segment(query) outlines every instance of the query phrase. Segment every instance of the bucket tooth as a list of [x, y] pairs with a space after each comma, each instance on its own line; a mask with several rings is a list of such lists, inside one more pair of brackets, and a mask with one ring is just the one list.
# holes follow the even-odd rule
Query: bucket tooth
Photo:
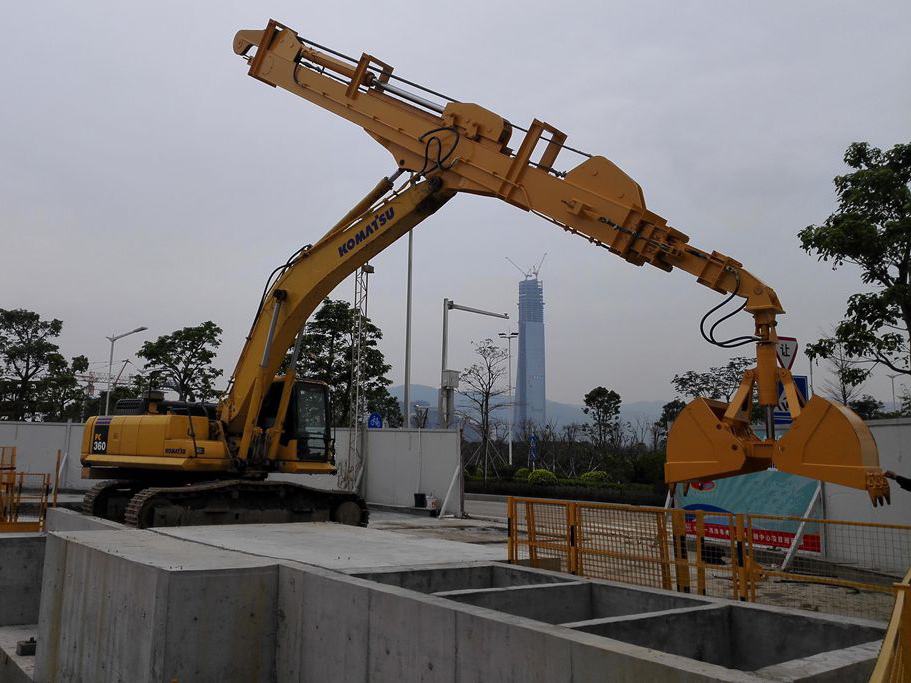
[[696, 481], [721, 478], [758, 471], [766, 468], [770, 463], [768, 458], [750, 457], [752, 444], [759, 441], [745, 420], [738, 420], [730, 423], [722, 419], [728, 406], [722, 402], [698, 397], [686, 406], [675, 420], [668, 436], [667, 447], [667, 461], [665, 465], [665, 480], [670, 483]]
[[853, 488], [867, 490], [874, 504], [889, 502], [889, 486], [880, 468], [876, 444], [868, 427], [853, 411], [841, 405], [815, 395], [801, 410], [788, 431], [779, 441], [772, 464], [782, 471]]

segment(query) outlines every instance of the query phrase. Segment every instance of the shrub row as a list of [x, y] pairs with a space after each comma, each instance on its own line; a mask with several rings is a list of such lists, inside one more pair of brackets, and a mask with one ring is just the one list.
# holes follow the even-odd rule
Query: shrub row
[[[666, 494], [660, 485], [638, 484], [618, 484], [612, 483], [594, 486], [579, 485], [576, 480], [558, 480], [553, 484], [536, 484], [525, 481], [494, 479], [483, 480], [465, 477], [465, 491], [469, 493], [577, 500], [585, 500], [646, 505], [664, 505]], [[574, 484], [564, 484], [568, 481]]]

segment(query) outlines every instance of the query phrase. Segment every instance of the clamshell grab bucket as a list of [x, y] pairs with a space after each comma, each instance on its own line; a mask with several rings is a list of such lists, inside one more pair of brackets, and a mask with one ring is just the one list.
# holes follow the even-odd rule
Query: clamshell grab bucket
[[867, 491], [875, 505], [889, 501], [889, 486], [880, 468], [877, 448], [870, 430], [858, 416], [849, 409], [816, 395], [799, 410], [787, 433], [779, 441], [758, 439], [745, 417], [724, 417], [729, 405], [700, 397], [687, 405], [674, 422], [668, 437], [665, 479], [669, 484], [722, 478], [759, 471], [774, 465], [780, 471]]
[[688, 482], [722, 478], [766, 469], [771, 463], [770, 458], [757, 459], [751, 456], [751, 450], [746, 444], [761, 442], [753, 433], [745, 419], [727, 423], [723, 418], [728, 405], [722, 402], [698, 397], [686, 406], [674, 421], [667, 440], [667, 458], [665, 466], [665, 478], [668, 483]]
[[879, 498], [889, 498], [888, 484], [881, 472], [876, 444], [868, 427], [854, 412], [844, 406], [815, 395], [802, 409], [800, 414], [786, 434], [778, 442], [773, 464], [782, 471], [853, 488], [868, 490], [875, 504]]

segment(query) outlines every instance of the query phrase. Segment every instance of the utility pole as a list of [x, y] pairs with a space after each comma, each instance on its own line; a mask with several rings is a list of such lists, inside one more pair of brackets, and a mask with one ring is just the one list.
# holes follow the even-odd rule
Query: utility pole
[[508, 366], [508, 395], [509, 399], [508, 420], [508, 462], [511, 467], [513, 464], [513, 455], [512, 451], [513, 441], [512, 425], [513, 417], [513, 391], [511, 375], [511, 369], [512, 365], [511, 358], [511, 343], [514, 338], [518, 337], [518, 332], [514, 331], [504, 332], [499, 333], [499, 337], [507, 340], [508, 346], [508, 354], [507, 358]]

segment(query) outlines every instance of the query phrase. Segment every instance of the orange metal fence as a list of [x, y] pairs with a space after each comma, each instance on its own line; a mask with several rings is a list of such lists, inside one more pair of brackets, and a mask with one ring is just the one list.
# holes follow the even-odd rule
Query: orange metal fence
[[[27, 532], [44, 530], [49, 497], [56, 506], [57, 488], [62, 453], [58, 450], [53, 490], [51, 486], [51, 474], [42, 473], [18, 472], [16, 468], [16, 447], [0, 446], [0, 532]], [[28, 510], [28, 515], [22, 513], [23, 508]]]
[[[911, 567], [911, 526], [874, 524], [598, 503], [519, 498], [508, 498], [510, 561], [555, 568], [578, 575], [697, 594], [883, 620], [887, 620], [895, 593], [896, 567]], [[801, 530], [798, 535], [775, 531], [788, 524]], [[781, 540], [795, 538], [791, 547]]]
[[898, 683], [911, 680], [911, 595], [911, 570], [900, 583], [895, 584], [896, 595], [889, 625], [870, 682], [875, 683]]

